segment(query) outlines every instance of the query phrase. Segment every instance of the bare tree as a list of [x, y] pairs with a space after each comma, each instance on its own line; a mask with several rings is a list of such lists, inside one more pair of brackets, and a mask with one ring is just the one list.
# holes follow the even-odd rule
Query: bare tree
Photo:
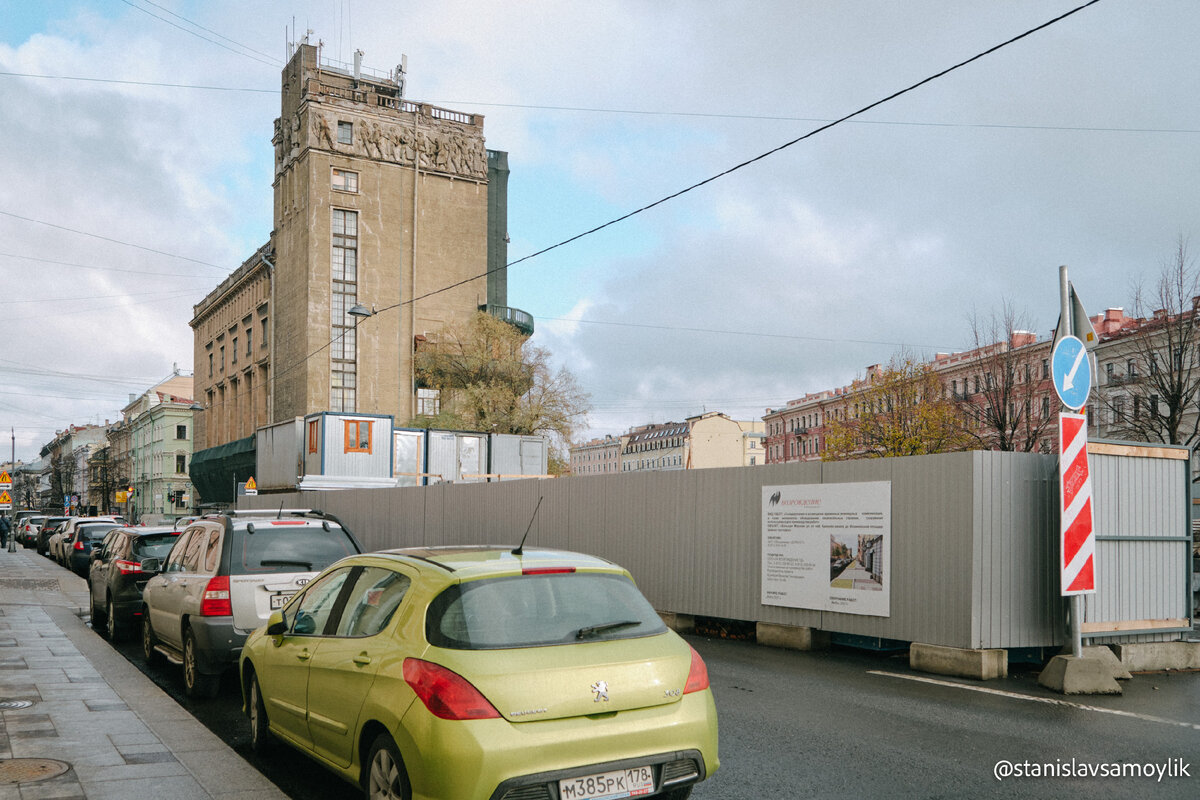
[[1186, 240], [1181, 237], [1171, 255], [1164, 263], [1152, 286], [1138, 285], [1134, 293], [1134, 314], [1139, 318], [1137, 326], [1115, 333], [1102, 345], [1105, 362], [1125, 362], [1104, 387], [1100, 401], [1111, 422], [1109, 431], [1131, 440], [1193, 446], [1200, 438], [1200, 354], [1197, 349], [1197, 306], [1200, 299], [1200, 271], [1189, 253]]
[[976, 386], [975, 392], [964, 391], [956, 397], [966, 432], [978, 447], [989, 450], [1033, 452], [1054, 426], [1055, 416], [1043, 412], [1042, 400], [1053, 392], [1051, 381], [1043, 373], [1040, 362], [1048, 356], [1048, 343], [1036, 343], [1036, 336], [1029, 332], [1025, 315], [1018, 313], [1007, 299], [987, 318], [972, 313], [970, 321], [974, 345], [969, 363]]

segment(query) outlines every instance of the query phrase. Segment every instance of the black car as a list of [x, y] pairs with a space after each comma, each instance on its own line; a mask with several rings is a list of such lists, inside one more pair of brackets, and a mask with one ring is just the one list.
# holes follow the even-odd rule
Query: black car
[[82, 523], [77, 525], [69, 540], [63, 543], [64, 565], [80, 576], [86, 578], [88, 574], [92, 550], [101, 545], [108, 532], [120, 525], [120, 523], [99, 521], [91, 523]]
[[93, 627], [114, 641], [121, 639], [127, 631], [138, 629], [142, 614], [142, 591], [146, 583], [158, 570], [142, 566], [146, 559], [164, 560], [182, 531], [169, 527], [117, 527], [108, 531], [101, 545], [92, 551], [88, 581]]
[[49, 539], [71, 517], [67, 516], [53, 516], [47, 518], [37, 532], [33, 545], [39, 555], [47, 555]]

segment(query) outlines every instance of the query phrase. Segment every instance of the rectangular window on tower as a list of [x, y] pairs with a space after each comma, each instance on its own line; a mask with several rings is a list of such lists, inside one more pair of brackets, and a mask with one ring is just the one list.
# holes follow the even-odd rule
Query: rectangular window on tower
[[337, 127], [337, 133], [338, 143], [343, 144], [353, 144], [353, 123], [348, 121], [339, 121]]
[[332, 168], [332, 189], [352, 193], [358, 193], [358, 173], [337, 168]]

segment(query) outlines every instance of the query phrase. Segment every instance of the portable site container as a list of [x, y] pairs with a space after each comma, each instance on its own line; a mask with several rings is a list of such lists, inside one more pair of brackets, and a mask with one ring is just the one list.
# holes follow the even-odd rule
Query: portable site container
[[304, 420], [301, 416], [260, 428], [256, 431], [255, 471], [254, 476], [259, 490], [295, 489], [304, 468], [301, 452], [304, 432]]
[[427, 474], [426, 465], [426, 451], [427, 431], [423, 429], [398, 428], [393, 431], [393, 474], [397, 486], [408, 487], [424, 485]]
[[321, 412], [304, 417], [303, 460], [303, 474], [299, 482], [299, 489], [383, 488], [397, 485], [393, 473], [393, 418], [389, 415], [356, 414]]
[[488, 477], [489, 482], [506, 480], [526, 476], [546, 476], [548, 469], [548, 441], [545, 437], [528, 435], [490, 434], [489, 439]]
[[482, 433], [436, 430], [429, 430], [427, 434], [427, 485], [446, 482], [463, 483], [484, 482], [488, 466], [488, 435]]

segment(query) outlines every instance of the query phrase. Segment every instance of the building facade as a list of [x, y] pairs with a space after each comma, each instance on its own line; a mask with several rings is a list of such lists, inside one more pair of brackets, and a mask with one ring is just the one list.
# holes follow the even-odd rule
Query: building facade
[[639, 426], [618, 437], [608, 435], [571, 447], [569, 456], [572, 475], [588, 475], [649, 470], [662, 471], [717, 467], [754, 466], [764, 464], [763, 451], [764, 424], [760, 421], [738, 421], [718, 412], [707, 412], [682, 421]]
[[192, 388], [193, 380], [191, 376], [176, 374], [135, 398], [122, 410], [129, 432], [132, 465], [130, 484], [134, 490], [132, 498], [127, 500], [127, 510], [133, 518], [140, 521], [152, 516], [168, 518], [187, 513], [193, 504], [193, 492], [188, 472], [193, 452], [194, 433]]
[[569, 456], [570, 475], [581, 475], [612, 474], [621, 471], [621, 438], [608, 435], [569, 448]]
[[449, 324], [462, 322], [482, 308], [532, 333], [532, 317], [508, 306], [503, 265], [507, 250], [507, 154], [485, 149], [482, 116], [405, 100], [403, 70], [382, 75], [362, 67], [325, 61], [317, 46], [298, 44], [282, 75], [281, 114], [275, 125], [274, 229], [268, 243], [195, 307], [193, 321], [197, 398], [203, 407], [196, 424], [196, 447], [203, 450], [249, 437], [260, 426], [320, 412], [387, 414], [402, 422], [416, 416], [415, 348]]

